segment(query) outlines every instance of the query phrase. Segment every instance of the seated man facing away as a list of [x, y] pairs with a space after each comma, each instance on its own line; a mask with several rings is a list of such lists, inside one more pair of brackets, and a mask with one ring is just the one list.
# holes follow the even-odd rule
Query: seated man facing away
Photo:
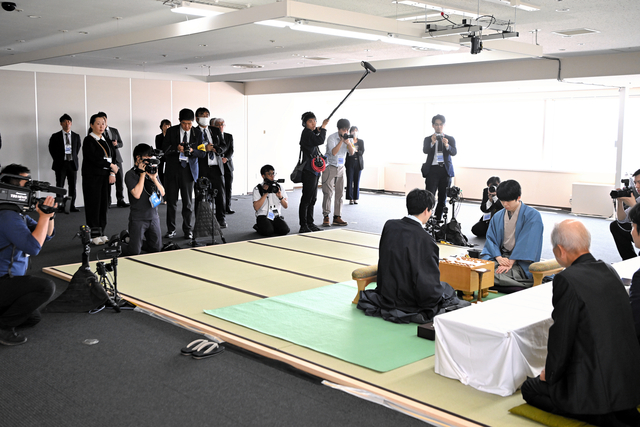
[[443, 312], [445, 308], [455, 306], [465, 307], [471, 304], [466, 301], [461, 301], [457, 298], [455, 290], [448, 284], [440, 281], [439, 260], [439, 248], [432, 237], [423, 227], [431, 216], [435, 201], [433, 194], [426, 190], [414, 189], [407, 196], [406, 202], [408, 215], [399, 220], [390, 220], [386, 222], [381, 236], [379, 247], [379, 257], [376, 289], [362, 291], [358, 306], [368, 315], [381, 317], [386, 320], [398, 323], [426, 323], [432, 321], [434, 316]]
[[585, 226], [577, 220], [565, 220], [554, 227], [551, 237], [555, 259], [566, 269], [553, 279], [553, 324], [549, 331], [545, 368], [539, 377], [527, 379], [521, 387], [522, 395], [527, 403], [545, 411], [578, 419], [597, 426], [640, 426], [640, 416], [636, 408], [640, 403], [640, 350], [635, 334], [629, 301], [623, 285], [615, 271], [603, 261], [596, 260], [589, 251], [591, 237]]
[[288, 201], [286, 192], [275, 180], [275, 176], [274, 167], [270, 165], [264, 165], [260, 172], [264, 182], [259, 184], [253, 189], [253, 206], [256, 213], [256, 225], [253, 226], [259, 234], [268, 237], [275, 235], [281, 236], [289, 233], [290, 229], [281, 213], [281, 208], [288, 208]]
[[493, 260], [495, 265], [494, 285], [500, 287], [501, 292], [512, 292], [533, 286], [533, 277], [529, 270], [529, 265], [540, 260], [543, 238], [543, 223], [539, 212], [521, 202], [521, 186], [516, 180], [508, 180], [501, 183], [497, 189], [497, 197], [505, 208], [493, 216], [490, 222], [486, 237], [486, 242], [479, 258], [487, 260]]
[[[632, 313], [634, 319], [636, 334], [640, 342], [640, 268], [633, 274], [631, 285], [629, 291]], [[640, 204], [635, 204], [628, 212], [628, 217], [632, 226], [631, 233], [630, 233], [636, 248], [640, 248]]]

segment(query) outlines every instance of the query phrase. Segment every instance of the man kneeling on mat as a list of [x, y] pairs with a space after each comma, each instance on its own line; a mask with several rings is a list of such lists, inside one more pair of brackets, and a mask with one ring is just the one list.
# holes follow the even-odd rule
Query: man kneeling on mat
[[382, 232], [379, 247], [379, 257], [376, 289], [362, 291], [357, 307], [365, 311], [367, 315], [381, 317], [386, 320], [398, 323], [427, 323], [433, 320], [434, 316], [451, 309], [455, 306], [462, 307], [470, 306], [470, 302], [458, 300], [454, 289], [449, 284], [440, 281], [439, 260], [439, 248], [430, 234], [423, 227], [431, 216], [435, 201], [433, 194], [426, 190], [414, 189], [407, 196], [406, 202], [408, 213], [403, 219], [387, 221]]
[[578, 419], [597, 426], [640, 426], [640, 415], [636, 408], [640, 403], [640, 353], [627, 293], [618, 275], [611, 266], [594, 258], [589, 251], [591, 238], [585, 226], [577, 220], [566, 220], [554, 226], [551, 236], [553, 252], [558, 263], [567, 269], [555, 276], [553, 283], [553, 324], [549, 330], [545, 368], [537, 378], [527, 378], [521, 388], [523, 398], [527, 403], [545, 411]]
[[256, 224], [253, 228], [260, 234], [267, 237], [275, 235], [281, 236], [289, 233], [290, 229], [281, 213], [281, 208], [288, 209], [288, 202], [286, 192], [275, 179], [275, 172], [272, 165], [266, 165], [261, 168], [260, 172], [263, 179], [263, 183], [257, 185], [253, 191], [253, 206], [256, 213]]

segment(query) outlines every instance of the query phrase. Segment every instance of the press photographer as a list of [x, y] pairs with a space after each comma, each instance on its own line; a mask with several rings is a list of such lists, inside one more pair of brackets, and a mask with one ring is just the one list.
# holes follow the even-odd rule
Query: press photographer
[[[16, 327], [34, 326], [42, 319], [38, 308], [47, 303], [54, 293], [55, 286], [52, 280], [25, 275], [28, 264], [29, 257], [38, 255], [45, 241], [49, 240], [54, 235], [54, 220], [56, 204], [54, 197], [48, 196], [44, 200], [33, 204], [33, 208], [39, 215], [38, 222], [23, 214], [23, 207], [9, 203], [3, 203], [0, 212], [0, 280], [0, 345], [18, 345], [26, 342], [27, 338], [15, 331]], [[5, 167], [0, 175], [3, 196], [10, 193], [13, 187], [19, 189], [31, 181], [30, 172], [27, 167], [15, 163]]]
[[125, 174], [125, 183], [130, 195], [130, 211], [128, 228], [130, 237], [128, 249], [128, 255], [138, 255], [143, 247], [143, 240], [145, 243], [144, 248], [145, 252], [159, 252], [162, 245], [162, 237], [159, 217], [157, 207], [162, 201], [165, 190], [158, 177], [158, 166], [160, 161], [154, 157], [154, 151], [152, 147], [143, 143], [136, 146], [133, 153], [135, 163], [133, 168]]
[[636, 203], [640, 202], [638, 195], [640, 191], [640, 168], [632, 176], [633, 182], [635, 189], [630, 186], [629, 180], [622, 180], [625, 188], [613, 190], [610, 195], [616, 206], [616, 211], [617, 221], [613, 221], [610, 225], [610, 230], [619, 253], [623, 260], [629, 259], [637, 256], [634, 247], [633, 240], [630, 234], [632, 227], [628, 214], [630, 210]]
[[273, 166], [267, 164], [261, 168], [260, 172], [263, 179], [263, 183], [259, 184], [254, 188], [253, 195], [253, 206], [256, 213], [256, 224], [254, 227], [259, 234], [268, 237], [275, 235], [283, 236], [289, 233], [290, 229], [281, 214], [281, 208], [288, 209], [288, 203], [286, 191], [279, 184], [285, 180], [275, 180], [275, 174]]
[[486, 237], [487, 232], [491, 218], [500, 210], [504, 208], [497, 196], [497, 187], [500, 183], [500, 178], [496, 176], [491, 176], [487, 182], [487, 186], [483, 191], [483, 196], [480, 208], [484, 214], [477, 223], [473, 226], [471, 230], [473, 234], [479, 237]]

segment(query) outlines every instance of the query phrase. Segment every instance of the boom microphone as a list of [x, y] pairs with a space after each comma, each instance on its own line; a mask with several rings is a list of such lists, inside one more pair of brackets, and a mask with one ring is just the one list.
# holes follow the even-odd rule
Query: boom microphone
[[376, 69], [369, 63], [365, 61], [362, 61], [361, 64], [365, 69], [365, 73], [364, 74], [357, 83], [340, 103], [332, 112], [327, 119], [330, 119], [337, 110], [346, 100], [353, 92], [358, 86], [371, 72], [375, 73]]
[[365, 69], [371, 72], [375, 73], [376, 71], [376, 69], [369, 63], [365, 61], [362, 61], [361, 64]]

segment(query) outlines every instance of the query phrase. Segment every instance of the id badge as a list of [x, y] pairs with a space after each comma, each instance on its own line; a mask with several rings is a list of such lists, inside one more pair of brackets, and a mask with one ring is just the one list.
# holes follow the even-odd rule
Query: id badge
[[156, 208], [161, 202], [161, 199], [154, 191], [149, 198], [152, 208]]
[[483, 215], [483, 221], [487, 221], [491, 219], [491, 213], [487, 213]]
[[275, 216], [274, 212], [273, 211], [269, 211], [267, 215], [267, 218], [270, 220], [274, 220]]
[[344, 166], [345, 159], [343, 158], [338, 158], [337, 160], [338, 166]]
[[182, 161], [188, 162], [188, 159], [182, 151], [179, 155], [179, 160]]
[[65, 154], [72, 154], [72, 149], [71, 145], [65, 145]]
[[437, 155], [437, 159], [438, 163], [443, 163], [444, 161], [443, 157], [443, 153], [438, 153]]

